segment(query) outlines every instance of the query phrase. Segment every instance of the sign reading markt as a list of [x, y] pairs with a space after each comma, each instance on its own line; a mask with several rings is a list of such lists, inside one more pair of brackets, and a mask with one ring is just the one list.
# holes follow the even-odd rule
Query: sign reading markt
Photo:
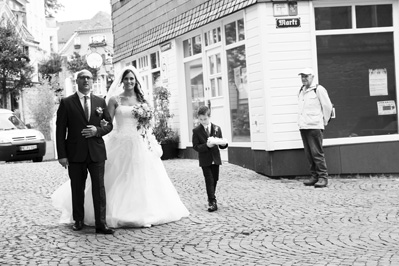
[[276, 28], [285, 28], [296, 27], [300, 27], [300, 18], [290, 18], [288, 19], [276, 19]]

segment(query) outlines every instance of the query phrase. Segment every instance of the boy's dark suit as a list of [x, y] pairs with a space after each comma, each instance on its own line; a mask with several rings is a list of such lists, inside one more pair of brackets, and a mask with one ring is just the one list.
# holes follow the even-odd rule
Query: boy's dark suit
[[[83, 222], [84, 216], [84, 193], [87, 176], [87, 170], [89, 170], [92, 182], [92, 190], [94, 207], [96, 224], [96, 228], [102, 228], [106, 223], [106, 203], [104, 183], [104, 166], [107, 156], [104, 141], [102, 137], [110, 132], [113, 128], [110, 115], [107, 110], [105, 100], [95, 95], [91, 94], [90, 98], [91, 104], [90, 117], [88, 122], [77, 92], [72, 95], [61, 100], [57, 113], [56, 130], [56, 138], [58, 158], [67, 158], [69, 163], [68, 171], [71, 180], [73, 215], [73, 220]], [[96, 136], [88, 138], [82, 137], [82, 130], [89, 125], [94, 125], [97, 129]], [[102, 118], [110, 122], [105, 126], [101, 127], [100, 122]], [[102, 108], [103, 115], [97, 111], [97, 108]]]
[[[216, 202], [215, 191], [218, 179], [219, 179], [219, 167], [222, 163], [221, 161], [219, 148], [224, 149], [228, 147], [228, 144], [224, 145], [216, 145], [210, 149], [206, 144], [209, 137], [204, 127], [200, 123], [200, 125], [193, 129], [193, 135], [192, 137], [193, 147], [198, 153], [199, 160], [199, 164], [202, 168], [205, 179], [206, 187], [208, 198], [208, 202], [211, 203]], [[213, 137], [222, 138], [222, 132], [220, 127], [214, 124], [210, 123], [211, 127], [210, 134]]]

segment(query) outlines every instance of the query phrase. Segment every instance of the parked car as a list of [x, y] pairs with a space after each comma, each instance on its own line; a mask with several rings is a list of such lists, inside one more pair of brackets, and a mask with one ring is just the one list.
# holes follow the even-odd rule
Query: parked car
[[41, 162], [46, 151], [46, 144], [44, 136], [41, 132], [33, 129], [29, 129], [12, 111], [5, 109], [0, 109], [0, 161], [5, 161], [7, 162], [12, 161], [31, 160], [34, 162]]

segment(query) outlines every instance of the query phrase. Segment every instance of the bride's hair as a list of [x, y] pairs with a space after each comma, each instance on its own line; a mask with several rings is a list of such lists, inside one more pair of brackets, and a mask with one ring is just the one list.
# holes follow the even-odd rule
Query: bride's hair
[[123, 81], [125, 77], [128, 73], [132, 73], [134, 75], [136, 82], [134, 88], [134, 92], [136, 93], [137, 99], [139, 102], [143, 103], [147, 102], [146, 101], [144, 97], [144, 96], [139, 88], [140, 84], [136, 76], [132, 70], [130, 69], [128, 69], [123, 72], [122, 77], [120, 82], [123, 83]]

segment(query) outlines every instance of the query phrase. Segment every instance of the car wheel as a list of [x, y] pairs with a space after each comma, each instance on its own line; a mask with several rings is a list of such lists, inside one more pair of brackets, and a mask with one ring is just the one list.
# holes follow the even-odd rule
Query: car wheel
[[42, 162], [43, 161], [43, 157], [37, 157], [31, 160], [34, 162]]

